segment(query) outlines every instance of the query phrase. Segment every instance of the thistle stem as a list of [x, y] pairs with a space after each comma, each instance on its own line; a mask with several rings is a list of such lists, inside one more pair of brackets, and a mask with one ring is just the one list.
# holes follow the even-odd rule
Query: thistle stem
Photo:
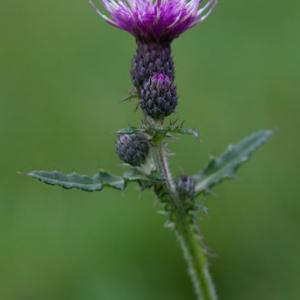
[[158, 170], [163, 174], [166, 181], [166, 187], [169, 192], [175, 217], [175, 225], [177, 237], [180, 243], [186, 261], [188, 265], [190, 277], [191, 277], [195, 291], [198, 300], [217, 300], [217, 296], [214, 287], [209, 271], [206, 251], [204, 250], [199, 237], [201, 235], [196, 231], [197, 227], [191, 219], [191, 216], [187, 215], [182, 205], [182, 201], [177, 192], [169, 167], [165, 147], [163, 142], [153, 148], [154, 161]]
[[162, 173], [166, 179], [166, 183], [168, 187], [169, 192], [173, 195], [174, 199], [174, 200], [178, 198], [177, 196], [176, 189], [171, 172], [170, 171], [168, 160], [165, 152], [165, 148], [164, 148], [162, 143], [161, 143], [158, 148], [158, 156], [160, 167]]
[[188, 219], [187, 217], [182, 216], [180, 217], [184, 217], [180, 220], [178, 215], [176, 222], [176, 233], [179, 241], [186, 261], [188, 265], [190, 275], [195, 291], [198, 300], [217, 300], [216, 292], [210, 275], [208, 266], [207, 255], [201, 244], [197, 233], [193, 227], [194, 227]]

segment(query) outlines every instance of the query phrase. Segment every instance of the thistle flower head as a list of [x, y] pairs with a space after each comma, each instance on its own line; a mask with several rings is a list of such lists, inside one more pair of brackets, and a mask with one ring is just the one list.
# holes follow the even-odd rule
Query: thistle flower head
[[110, 15], [109, 17], [101, 12], [93, 3], [91, 3], [98, 14], [108, 23], [116, 27], [131, 33], [138, 41], [149, 42], [170, 42], [184, 32], [207, 18], [219, 0], [101, 0], [105, 8]]
[[134, 86], [140, 91], [145, 81], [149, 80], [153, 75], [159, 73], [163, 73], [169, 77], [173, 81], [175, 76], [173, 60], [171, 54], [171, 48], [169, 44], [168, 45], [155, 43], [138, 43], [137, 51], [132, 61], [131, 74]]
[[145, 82], [141, 91], [141, 107], [145, 114], [157, 120], [159, 119], [163, 119], [173, 113], [177, 105], [176, 86], [172, 82], [168, 76], [162, 73], [157, 73], [152, 76], [149, 80]]

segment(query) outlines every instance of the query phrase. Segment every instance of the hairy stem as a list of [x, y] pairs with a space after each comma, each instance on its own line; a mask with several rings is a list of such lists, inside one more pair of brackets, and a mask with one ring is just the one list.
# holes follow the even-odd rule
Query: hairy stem
[[161, 171], [166, 179], [166, 183], [168, 187], [169, 192], [173, 195], [174, 199], [178, 199], [177, 198], [176, 188], [169, 168], [168, 162], [163, 144], [160, 144], [158, 148], [158, 157], [160, 165]]
[[189, 219], [185, 216], [177, 216], [176, 223], [176, 231], [178, 239], [181, 245], [183, 251], [184, 257], [188, 265], [190, 277], [191, 277], [198, 300], [217, 300], [217, 296], [215, 290], [209, 271], [208, 266], [207, 255], [201, 244], [199, 239], [198, 234], [195, 230], [194, 226]]
[[197, 226], [192, 222], [195, 222], [188, 216], [183, 207], [182, 203], [183, 199], [180, 199], [178, 194], [168, 165], [168, 161], [164, 144], [162, 141], [161, 143], [153, 148], [154, 161], [158, 170], [164, 175], [166, 182], [166, 187], [169, 193], [175, 217], [176, 233], [182, 249], [183, 251], [184, 257], [188, 265], [189, 271], [198, 300], [217, 300], [217, 298], [213, 283], [208, 268], [207, 255], [201, 244], [199, 237], [200, 235], [196, 230]]

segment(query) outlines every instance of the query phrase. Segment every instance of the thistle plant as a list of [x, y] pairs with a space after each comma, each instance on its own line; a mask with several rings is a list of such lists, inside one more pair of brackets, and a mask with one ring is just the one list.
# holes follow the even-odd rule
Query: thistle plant
[[197, 298], [201, 300], [216, 300], [217, 296], [208, 267], [208, 254], [200, 231], [199, 216], [207, 211], [202, 202], [214, 186], [234, 177], [237, 170], [271, 135], [270, 130], [262, 130], [252, 134], [234, 145], [230, 145], [218, 158], [211, 158], [205, 167], [194, 175], [180, 174], [175, 180], [170, 170], [168, 159], [168, 143], [176, 135], [190, 135], [198, 138], [198, 132], [193, 129], [184, 128], [183, 123], [170, 118], [177, 108], [178, 102], [175, 80], [175, 71], [171, 48], [172, 41], [189, 29], [202, 22], [211, 14], [218, 0], [101, 0], [108, 14], [103, 13], [94, 3], [90, 3], [98, 15], [109, 24], [126, 31], [133, 35], [136, 41], [137, 49], [132, 61], [130, 71], [133, 87], [127, 99], [137, 98], [142, 115], [142, 121], [140, 125], [121, 129], [117, 132], [116, 151], [118, 156], [124, 163], [126, 170], [122, 175], [117, 175], [101, 170], [92, 177], [76, 173], [64, 174], [57, 171], [33, 171], [26, 174], [47, 184], [60, 186], [67, 189], [73, 188], [88, 192], [102, 191], [104, 187], [108, 187], [123, 191], [129, 183], [137, 183], [141, 190], [152, 189], [155, 194], [166, 217], [166, 224], [175, 232], [182, 249]]

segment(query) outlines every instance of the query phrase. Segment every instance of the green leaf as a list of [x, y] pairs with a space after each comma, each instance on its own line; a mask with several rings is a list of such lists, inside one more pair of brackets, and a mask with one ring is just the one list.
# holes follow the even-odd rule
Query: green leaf
[[136, 169], [132, 168], [121, 176], [114, 175], [102, 170], [98, 173], [91, 177], [86, 175], [82, 175], [77, 173], [64, 174], [60, 172], [56, 171], [32, 171], [25, 174], [42, 182], [51, 185], [57, 185], [62, 187], [66, 189], [72, 189], [72, 188], [90, 192], [97, 191], [101, 191], [105, 187], [110, 187], [119, 190], [124, 190], [126, 187], [128, 182], [134, 182], [138, 183], [142, 190], [152, 186], [152, 182], [155, 182], [156, 178], [152, 178], [152, 173], [148, 176], [144, 175], [143, 173]]
[[197, 194], [206, 193], [215, 185], [222, 182], [225, 179], [229, 179], [233, 178], [236, 172], [241, 165], [249, 159], [252, 153], [265, 143], [272, 134], [272, 132], [268, 130], [261, 130], [261, 131], [254, 133], [240, 141], [240, 143], [233, 145], [229, 145], [227, 149], [220, 157], [211, 159], [208, 165], [201, 171], [197, 174], [193, 176], [196, 184], [196, 190]]
[[129, 127], [121, 129], [117, 131], [117, 134], [132, 134], [140, 132], [144, 132], [144, 130], [133, 126], [129, 126]]
[[152, 184], [160, 183], [164, 181], [164, 179], [161, 174], [155, 171], [151, 171], [148, 175], [144, 174], [137, 168], [132, 168], [123, 174], [123, 178], [128, 182], [137, 182], [142, 190], [145, 190], [146, 188], [150, 188], [154, 185]]
[[116, 133], [121, 134], [132, 134], [140, 132], [141, 133], [145, 133], [153, 137], [155, 137], [160, 136], [161, 138], [168, 137], [172, 136], [172, 134], [193, 135], [192, 136], [197, 138], [199, 137], [199, 133], [197, 130], [188, 128], [183, 128], [183, 123], [178, 124], [173, 122], [174, 123], [170, 122], [170, 124], [165, 127], [156, 127], [155, 125], [151, 124], [144, 124], [139, 128], [134, 126], [130, 126], [126, 128], [121, 129]]
[[139, 97], [136, 90], [135, 89], [131, 91], [130, 91], [128, 95], [121, 100], [121, 102], [125, 102], [129, 101], [133, 99], [138, 99]]
[[153, 135], [151, 136], [159, 135], [163, 137], [170, 137], [174, 134], [191, 135], [197, 138], [199, 137], [199, 133], [197, 130], [183, 127], [184, 123], [185, 122], [178, 123], [176, 119], [175, 121], [170, 121], [169, 125], [168, 125], [164, 127], [158, 127], [151, 125], [146, 125], [145, 130], [148, 134]]
[[100, 172], [91, 177], [85, 175], [81, 175], [77, 173], [64, 174], [60, 172], [56, 171], [49, 172], [45, 171], [32, 171], [25, 174], [44, 183], [51, 185], [57, 185], [67, 189], [72, 189], [72, 188], [90, 192], [95, 191], [101, 191], [105, 186], [114, 188], [118, 190], [124, 190], [126, 185], [124, 178], [106, 172], [102, 170]]
[[125, 180], [130, 182], [131, 181], [135, 182], [140, 181], [147, 181], [147, 178], [143, 175], [135, 168], [131, 168], [123, 174], [123, 177]]
[[192, 135], [193, 137], [198, 138], [199, 136], [199, 132], [195, 129], [185, 128], [183, 127], [183, 123], [179, 124], [171, 124], [167, 126], [164, 130], [165, 131], [165, 135], [172, 134], [173, 134]]

